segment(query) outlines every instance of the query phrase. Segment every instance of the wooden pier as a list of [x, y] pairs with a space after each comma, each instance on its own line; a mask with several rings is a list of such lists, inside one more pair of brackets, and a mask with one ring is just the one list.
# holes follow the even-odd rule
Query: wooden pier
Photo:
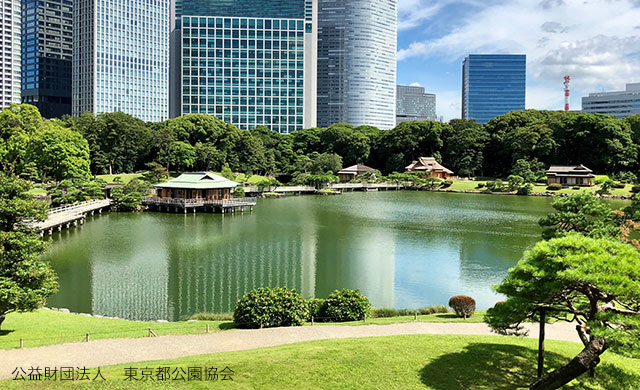
[[154, 210], [161, 211], [183, 213], [185, 214], [189, 212], [195, 213], [198, 211], [203, 212], [234, 213], [239, 212], [243, 213], [247, 208], [251, 213], [258, 200], [254, 197], [235, 198], [215, 200], [203, 199], [186, 199], [162, 197], [145, 197], [142, 204]]
[[32, 226], [42, 237], [46, 233], [51, 236], [54, 231], [58, 231], [83, 224], [87, 215], [94, 215], [94, 213], [100, 213], [111, 206], [111, 199], [102, 199], [100, 200], [93, 200], [75, 204], [62, 206], [55, 208], [49, 210], [47, 220], [40, 222], [33, 223]]
[[[376, 191], [399, 190], [406, 188], [403, 184], [387, 183], [332, 183], [327, 186], [327, 188], [343, 191]], [[263, 192], [272, 192], [286, 194], [312, 194], [318, 191], [317, 187], [309, 186], [279, 186], [275, 187], [266, 187]], [[244, 189], [245, 193], [250, 194], [256, 194], [260, 192], [256, 186], [245, 186]]]

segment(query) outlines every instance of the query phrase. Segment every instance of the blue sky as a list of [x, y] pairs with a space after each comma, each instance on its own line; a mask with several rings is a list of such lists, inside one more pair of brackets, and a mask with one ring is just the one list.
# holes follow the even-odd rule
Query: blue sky
[[447, 120], [460, 116], [461, 62], [468, 53], [507, 53], [527, 55], [527, 108], [546, 109], [562, 109], [564, 104], [563, 75], [568, 74], [572, 76], [571, 109], [581, 109], [581, 96], [597, 91], [624, 90], [626, 83], [640, 82], [640, 0], [441, 0], [399, 0], [398, 65], [398, 84], [408, 85], [416, 83], [425, 87], [428, 92], [437, 94], [437, 113]]

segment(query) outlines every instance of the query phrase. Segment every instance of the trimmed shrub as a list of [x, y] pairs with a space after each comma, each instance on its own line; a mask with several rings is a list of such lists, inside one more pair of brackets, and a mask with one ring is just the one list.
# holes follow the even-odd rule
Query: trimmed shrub
[[325, 309], [326, 317], [330, 318], [333, 321], [340, 322], [347, 321], [362, 320], [364, 316], [369, 314], [371, 307], [369, 300], [357, 290], [352, 290], [344, 289], [335, 291], [325, 300]]
[[475, 312], [476, 308], [476, 302], [472, 297], [461, 295], [452, 297], [449, 301], [449, 305], [455, 312], [457, 316], [465, 319], [472, 316]]
[[442, 305], [437, 305], [435, 306], [430, 306], [418, 309], [417, 312], [421, 315], [426, 315], [444, 313], [449, 313], [449, 309], [446, 306]]
[[325, 299], [317, 298], [311, 298], [307, 301], [309, 310], [309, 315], [308, 320], [310, 321], [313, 316], [315, 321], [322, 321], [326, 315], [325, 311], [326, 307]]
[[476, 187], [476, 188], [481, 189], [479, 188], [483, 188], [485, 187], [485, 183], [478, 183]]
[[572, 190], [580, 190], [580, 187], [578, 186], [574, 186], [573, 185]]
[[621, 182], [617, 182], [613, 184], [613, 188], [616, 188], [621, 189], [625, 188], [626, 184]]
[[372, 309], [370, 314], [371, 318], [386, 318], [398, 316], [403, 315], [411, 315], [409, 314], [405, 314], [405, 310], [403, 309], [399, 309], [399, 310], [391, 308], [375, 308], [373, 309]]
[[233, 313], [216, 313], [203, 312], [199, 313], [196, 313], [188, 317], [187, 320], [210, 321], [233, 321]]
[[631, 188], [631, 192], [635, 194], [636, 193], [640, 193], [640, 185], [635, 185]]
[[552, 183], [548, 185], [546, 189], [550, 191], [557, 191], [562, 189], [563, 188], [561, 184], [557, 183]]
[[309, 309], [307, 303], [295, 290], [291, 290], [285, 287], [279, 288], [262, 288], [251, 291], [245, 295], [237, 302], [234, 313], [234, 322], [237, 327], [244, 328], [260, 328], [284, 326], [300, 326], [309, 316]]
[[441, 183], [441, 187], [443, 188], [447, 188], [451, 186], [453, 184], [453, 180], [445, 180]]

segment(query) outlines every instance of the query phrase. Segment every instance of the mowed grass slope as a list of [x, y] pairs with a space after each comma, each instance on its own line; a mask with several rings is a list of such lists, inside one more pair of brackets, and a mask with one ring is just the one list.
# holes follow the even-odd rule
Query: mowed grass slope
[[[24, 348], [31, 347], [81, 341], [88, 332], [91, 340], [111, 338], [132, 338], [149, 336], [149, 327], [158, 335], [197, 334], [205, 333], [207, 323], [212, 331], [230, 330], [235, 328], [231, 321], [191, 321], [169, 322], [147, 322], [99, 318], [42, 309], [32, 313], [10, 313], [2, 325], [0, 332], [0, 350], [18, 348], [22, 337]], [[482, 322], [483, 311], [466, 320], [461, 319], [450, 313], [444, 314], [422, 315], [418, 316], [418, 321], [425, 322]], [[413, 316], [378, 318], [367, 319], [366, 324], [387, 324], [414, 321]], [[339, 323], [343, 325], [363, 325], [363, 321]], [[332, 324], [336, 323], [316, 323], [316, 326]]]
[[[195, 356], [171, 360], [136, 363], [100, 368], [107, 381], [87, 382], [78, 387], [88, 389], [170, 389], [178, 388], [201, 389], [347, 389], [351, 390], [396, 389], [472, 390], [477, 389], [525, 389], [536, 377], [536, 340], [511, 337], [487, 336], [411, 335], [358, 339], [322, 340], [254, 350]], [[637, 389], [640, 384], [640, 360], [625, 358], [607, 351], [602, 357], [602, 363], [598, 366], [596, 378], [582, 377], [568, 385], [564, 389], [616, 390]], [[200, 381], [127, 381], [125, 374], [125, 368], [135, 368], [139, 379], [143, 368], [155, 370], [159, 367], [170, 367], [171, 372], [182, 369], [186, 372], [191, 367], [215, 367], [220, 371], [226, 367], [233, 369], [232, 381]], [[567, 362], [580, 351], [581, 345], [567, 342], [547, 341], [547, 369], [556, 368]], [[69, 388], [69, 383], [18, 382], [7, 380], [0, 387], [11, 389]]]

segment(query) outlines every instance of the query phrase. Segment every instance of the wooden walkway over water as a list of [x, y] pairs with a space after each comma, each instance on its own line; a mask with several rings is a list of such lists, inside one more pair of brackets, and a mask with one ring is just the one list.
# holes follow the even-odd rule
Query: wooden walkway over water
[[219, 212], [223, 214], [227, 213], [244, 212], [247, 207], [251, 212], [258, 201], [255, 197], [236, 198], [215, 200], [201, 199], [181, 199], [161, 197], [145, 197], [142, 204], [152, 209], [169, 212], [181, 212], [183, 213], [200, 211], [209, 212]]
[[46, 233], [52, 235], [54, 230], [60, 231], [64, 228], [68, 228], [72, 226], [77, 226], [84, 223], [85, 215], [92, 215], [97, 212], [100, 213], [105, 209], [111, 206], [111, 199], [102, 199], [100, 200], [92, 200], [71, 205], [67, 205], [55, 208], [49, 210], [47, 220], [41, 222], [37, 222], [32, 225], [35, 230], [39, 231], [42, 237]]
[[[406, 188], [403, 184], [386, 183], [331, 183], [326, 188], [343, 191], [376, 191], [399, 190]], [[271, 192], [287, 194], [305, 194], [316, 193], [318, 189], [312, 186], [279, 186], [275, 187], [266, 187], [263, 192]], [[260, 193], [258, 187], [254, 186], [245, 186], [244, 189], [245, 193], [255, 194]]]

